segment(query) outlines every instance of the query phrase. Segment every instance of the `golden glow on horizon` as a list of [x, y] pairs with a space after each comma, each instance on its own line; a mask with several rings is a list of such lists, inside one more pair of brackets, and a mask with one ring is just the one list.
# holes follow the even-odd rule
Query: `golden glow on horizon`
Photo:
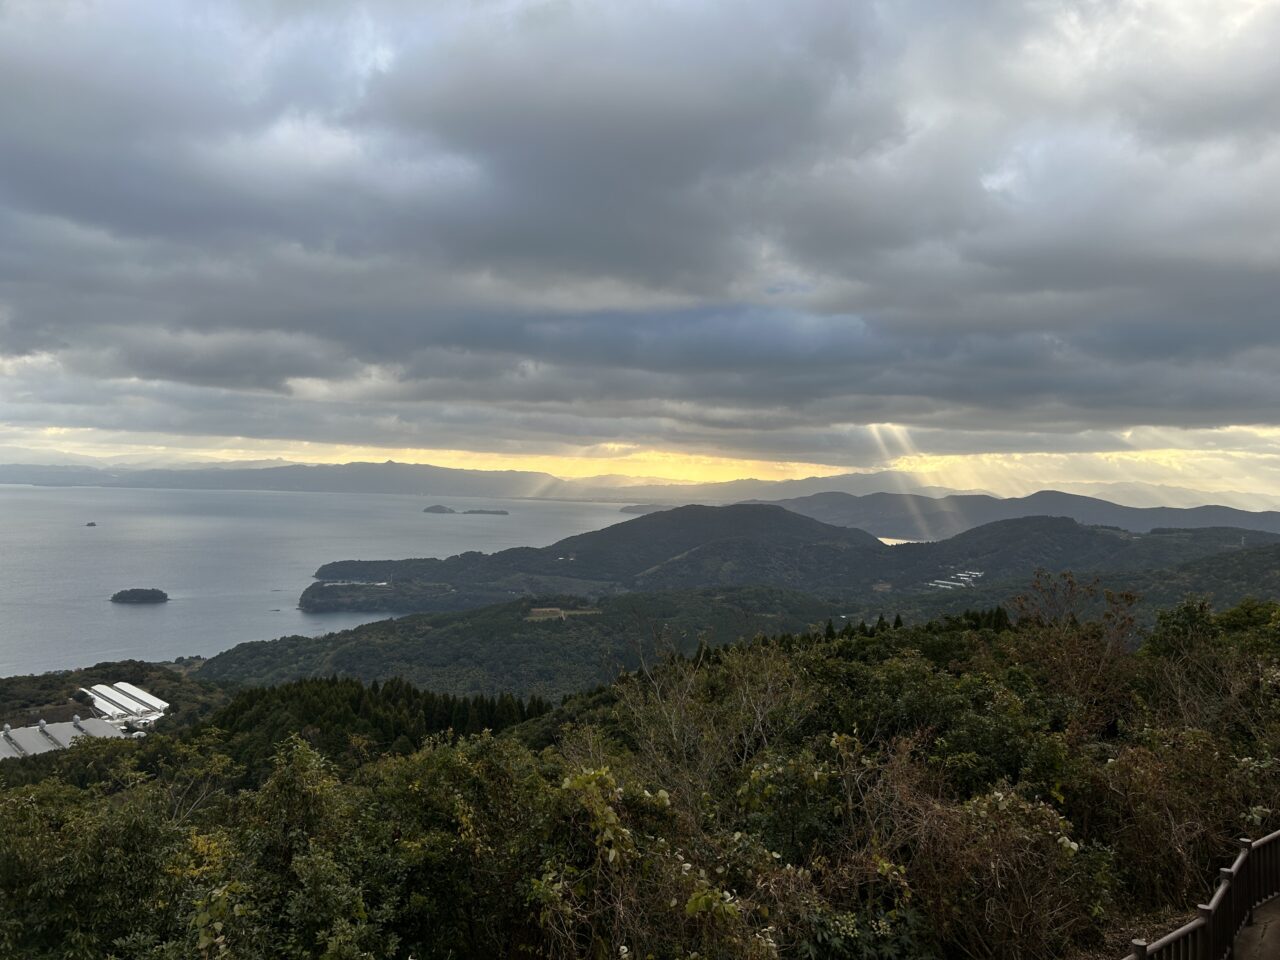
[[562, 452], [491, 452], [450, 449], [404, 448], [250, 439], [133, 434], [80, 428], [0, 429], [0, 454], [8, 446], [29, 452], [26, 462], [42, 462], [42, 451], [121, 458], [126, 462], [160, 464], [181, 461], [250, 461], [276, 459], [306, 463], [394, 460], [464, 469], [538, 471], [569, 480], [606, 475], [679, 483], [698, 483], [745, 479], [782, 480], [891, 469], [911, 473], [919, 482], [963, 490], [985, 490], [1002, 496], [1021, 495], [1060, 484], [1132, 482], [1170, 485], [1210, 492], [1248, 491], [1280, 496], [1280, 431], [1275, 428], [1224, 428], [1177, 436], [1177, 431], [1151, 430], [1125, 432], [1125, 441], [1152, 443], [1149, 449], [1019, 453], [931, 454], [919, 452], [908, 428], [893, 424], [878, 424], [867, 427], [878, 448], [875, 461], [854, 467], [819, 463], [771, 461], [699, 454], [614, 443], [576, 449], [561, 447]]
[[[340, 463], [355, 460], [394, 460], [406, 463], [423, 463], [452, 468], [484, 470], [518, 470], [544, 472], [563, 479], [574, 479], [613, 474], [638, 478], [651, 478], [683, 483], [705, 483], [747, 478], [778, 480], [849, 473], [848, 468], [820, 464], [739, 459], [642, 448], [595, 448], [583, 455], [509, 454], [446, 449], [428, 449], [304, 445], [286, 447], [276, 455], [288, 459], [310, 462]], [[246, 459], [238, 455], [220, 459]]]
[[897, 458], [891, 467], [915, 474], [923, 482], [960, 489], [984, 489], [1001, 496], [1018, 496], [1062, 484], [1083, 483], [1141, 483], [1182, 487], [1208, 493], [1246, 491], [1275, 495], [1277, 491], [1277, 473], [1280, 466], [1274, 455], [1237, 450], [1198, 450], [1179, 448], [1093, 452], [936, 455], [919, 454]]
[[601, 444], [574, 454], [510, 453], [422, 448], [398, 448], [288, 441], [268, 441], [239, 438], [195, 438], [155, 437], [151, 442], [140, 442], [138, 438], [73, 428], [44, 428], [37, 433], [7, 438], [0, 433], [0, 448], [7, 442], [31, 449], [45, 449], [84, 456], [231, 461], [278, 459], [307, 463], [342, 463], [356, 461], [418, 463], [459, 469], [541, 471], [566, 480], [613, 474], [642, 479], [654, 479], [680, 483], [706, 483], [748, 478], [779, 480], [859, 472], [853, 468], [813, 463], [755, 460], [654, 449], [627, 444]]

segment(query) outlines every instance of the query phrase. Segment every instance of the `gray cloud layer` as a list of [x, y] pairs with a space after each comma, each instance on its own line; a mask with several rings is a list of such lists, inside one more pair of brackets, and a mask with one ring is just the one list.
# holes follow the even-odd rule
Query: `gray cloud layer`
[[0, 422], [412, 446], [560, 452], [600, 442], [631, 442], [736, 455], [860, 465], [885, 455], [866, 424], [900, 422], [930, 452], [1124, 449], [1124, 427], [1280, 423], [1276, 298], [1280, 291], [1280, 4], [1121, 0], [760, 4], [490, 0], [482, 2], [252, 3], [11, 0], [0, 7]]

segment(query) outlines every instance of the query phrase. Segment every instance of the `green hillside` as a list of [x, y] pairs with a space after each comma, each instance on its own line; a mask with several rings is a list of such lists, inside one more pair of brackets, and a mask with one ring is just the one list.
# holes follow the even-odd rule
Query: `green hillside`
[[1221, 607], [1233, 605], [1248, 597], [1267, 599], [1280, 599], [1280, 544], [1232, 551], [1190, 561], [1164, 570], [1136, 573], [1128, 577], [1114, 577], [1116, 587], [1140, 593], [1150, 604], [1164, 606], [1192, 594], [1205, 597]]
[[[57, 754], [0, 763], [0, 956], [42, 960], [174, 960], [187, 957], [469, 960], [509, 957], [746, 960], [945, 960], [956, 957], [1062, 960], [1123, 955], [1134, 933], [1153, 939], [1199, 897], [1240, 835], [1260, 836], [1278, 827], [1280, 604], [1257, 604], [1216, 615], [1197, 603], [1165, 611], [1145, 634], [1123, 615], [1092, 618], [1066, 583], [1046, 580], [1020, 622], [992, 612], [913, 627], [786, 634], [660, 661], [548, 712], [508, 696], [460, 702], [398, 684], [319, 679], [241, 694], [206, 724], [157, 730], [144, 741], [92, 741]], [[479, 710], [502, 732], [469, 735]]]
[[764, 586], [808, 592], [839, 603], [868, 600], [871, 594], [914, 590], [960, 570], [977, 569], [990, 581], [1029, 577], [1037, 569], [1124, 573], [1162, 569], [1200, 558], [1280, 542], [1280, 534], [1225, 528], [1159, 529], [1139, 534], [1113, 527], [1086, 526], [1065, 517], [1026, 517], [990, 523], [937, 542], [905, 544], [891, 548], [861, 531], [831, 526], [766, 504], [719, 507], [690, 506], [664, 511], [570, 538], [543, 549], [517, 548], [492, 554], [470, 553], [448, 558], [387, 561], [340, 561], [323, 565], [299, 601], [307, 611], [366, 610], [400, 613], [466, 610], [528, 596], [561, 594], [597, 599], [631, 592], [716, 587]]
[[[540, 579], [500, 594], [505, 602], [469, 609], [386, 620], [319, 638], [294, 637], [242, 644], [210, 659], [199, 671], [202, 678], [261, 684], [334, 674], [370, 680], [398, 676], [441, 692], [469, 695], [508, 691], [552, 697], [611, 679], [621, 667], [633, 667], [658, 642], [688, 651], [702, 638], [715, 645], [752, 634], [798, 629], [815, 622], [903, 617], [917, 623], [954, 609], [1011, 606], [1039, 570], [1075, 572], [1082, 581], [1098, 580], [1103, 588], [1138, 594], [1137, 617], [1149, 619], [1156, 607], [1174, 604], [1191, 595], [1204, 595], [1225, 605], [1251, 597], [1280, 599], [1280, 536], [1229, 529], [1157, 530], [1143, 535], [1108, 527], [1086, 527], [1066, 518], [1032, 517], [987, 524], [942, 542], [888, 547], [852, 531], [838, 531], [774, 508], [693, 508], [664, 512], [563, 542], [550, 550], [557, 557], [590, 558], [627, 579], [621, 581]], [[492, 555], [473, 554], [443, 562], [495, 570], [546, 562], [546, 552], [523, 549]], [[970, 568], [985, 572], [967, 588], [947, 590], [929, 584]], [[530, 616], [534, 606], [581, 608], [576, 614], [548, 619]], [[756, 522], [779, 536], [722, 536], [730, 530], [750, 534]], [[424, 587], [424, 582], [406, 578], [393, 587], [406, 592]], [[484, 597], [459, 588], [450, 596], [480, 603]], [[365, 584], [343, 587], [363, 600]], [[1242, 549], [1241, 540], [1271, 545]], [[698, 522], [676, 523], [682, 515]]]
[[555, 697], [613, 679], [620, 668], [637, 666], [642, 654], [668, 648], [690, 651], [701, 641], [719, 645], [743, 636], [799, 629], [832, 616], [832, 606], [811, 596], [772, 589], [752, 588], [635, 594], [606, 599], [583, 613], [535, 619], [534, 607], [585, 608], [582, 602], [573, 597], [526, 599], [464, 613], [418, 615], [376, 622], [319, 638], [295, 637], [241, 644], [209, 659], [199, 670], [200, 678], [261, 684], [336, 674], [368, 680], [397, 677], [442, 693], [490, 695], [505, 691]]
[[[301, 608], [317, 612], [352, 609], [394, 612], [461, 610], [529, 595], [566, 594], [588, 597], [606, 596], [632, 590], [646, 571], [696, 549], [724, 542], [765, 546], [765, 550], [791, 550], [802, 544], [839, 543], [852, 555], [870, 558], [887, 550], [877, 539], [859, 531], [828, 526], [777, 507], [754, 505], [725, 507], [688, 506], [643, 517], [569, 538], [545, 548], [514, 548], [493, 554], [467, 553], [444, 559], [415, 559], [395, 561], [339, 561], [323, 565], [315, 574], [322, 581], [307, 588], [300, 599]], [[771, 580], [760, 570], [738, 582], [777, 586], [788, 585]], [[716, 580], [683, 581], [670, 585], [681, 588], [716, 585]]]
[[[1103, 590], [1132, 593], [1138, 600], [1134, 610], [1145, 621], [1152, 620], [1157, 610], [1180, 603], [1189, 597], [1203, 597], [1219, 607], [1233, 606], [1251, 598], [1266, 601], [1280, 601], [1280, 543], [1268, 546], [1213, 552], [1199, 558], [1154, 569], [1135, 570], [1118, 567], [1089, 570], [1082, 567], [1080, 581], [1097, 583], [1094, 608], [1103, 602]], [[850, 601], [846, 606], [856, 616], [873, 615], [889, 606], [910, 620], [921, 621], [955, 608], [959, 604], [974, 608], [1009, 604], [1028, 590], [1029, 578], [1020, 576], [989, 577], [975, 587], [958, 593], [922, 588]], [[1175, 537], [1188, 531], [1157, 531]], [[1239, 531], [1223, 531], [1226, 542]]]

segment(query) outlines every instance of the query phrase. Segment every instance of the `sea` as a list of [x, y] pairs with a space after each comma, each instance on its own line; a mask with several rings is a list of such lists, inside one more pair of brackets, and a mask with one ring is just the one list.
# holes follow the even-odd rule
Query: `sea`
[[[547, 546], [562, 538], [629, 520], [616, 503], [321, 493], [162, 490], [0, 485], [0, 676], [35, 673], [125, 659], [168, 661], [181, 656], [209, 656], [242, 642], [291, 635], [318, 636], [389, 616], [351, 613], [309, 614], [296, 609], [298, 597], [320, 565], [332, 560], [445, 557], [472, 550], [491, 552], [517, 546]], [[135, 606], [108, 602], [113, 592], [130, 587], [156, 587], [169, 593], [169, 603]], [[507, 510], [507, 516], [424, 514], [423, 507], [439, 503], [459, 511], [470, 509]]]

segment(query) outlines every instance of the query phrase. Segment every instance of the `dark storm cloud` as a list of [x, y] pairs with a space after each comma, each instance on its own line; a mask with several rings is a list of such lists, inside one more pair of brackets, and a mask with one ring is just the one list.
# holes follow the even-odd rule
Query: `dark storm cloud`
[[166, 4], [29, 0], [0, 5], [0, 406], [8, 423], [413, 446], [559, 452], [602, 442], [635, 443], [754, 457], [859, 464], [898, 454], [870, 424], [903, 423], [920, 449], [940, 453], [1126, 449], [1128, 426], [1274, 425], [1280, 404], [1275, 304], [1280, 293], [1280, 111], [1273, 96], [1280, 14], [1274, 6], [1104, 3], [695, 4], [582, 2]]

